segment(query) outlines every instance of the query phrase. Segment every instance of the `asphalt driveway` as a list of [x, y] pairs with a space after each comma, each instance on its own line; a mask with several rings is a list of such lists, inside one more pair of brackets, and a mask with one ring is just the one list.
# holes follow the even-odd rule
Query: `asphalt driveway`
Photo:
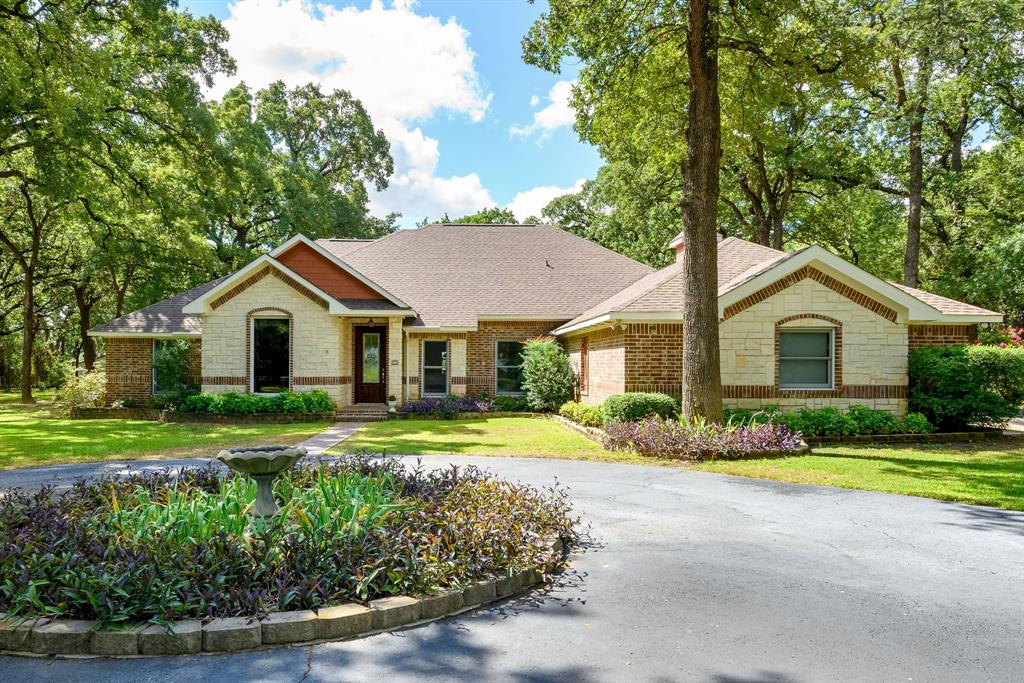
[[[432, 624], [346, 642], [227, 655], [156, 659], [64, 661], [0, 658], [0, 680], [7, 681], [316, 681], [615, 681], [728, 683], [854, 681], [1021, 681], [1024, 663], [1024, 514], [901, 496], [762, 481], [695, 472], [598, 463], [514, 458], [455, 458], [459, 462], [475, 462], [509, 477], [544, 486], [556, 479], [569, 486], [578, 511], [591, 526], [592, 545], [574, 556], [572, 569], [551, 589]], [[0, 486], [59, 481], [121, 465], [106, 463], [0, 473]], [[423, 462], [438, 466], [453, 459], [427, 456]]]

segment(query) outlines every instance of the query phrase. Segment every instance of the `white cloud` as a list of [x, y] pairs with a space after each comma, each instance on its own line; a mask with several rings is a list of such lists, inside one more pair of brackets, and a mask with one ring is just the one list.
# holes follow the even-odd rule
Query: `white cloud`
[[986, 152], [990, 151], [1000, 144], [1002, 141], [993, 137], [982, 142], [979, 146], [981, 150]]
[[[575, 119], [575, 112], [571, 106], [570, 101], [574, 83], [570, 81], [558, 81], [551, 88], [546, 98], [548, 103], [545, 107], [534, 113], [532, 122], [524, 126], [511, 126], [510, 131], [511, 135], [527, 138], [534, 134], [539, 132], [542, 138], [557, 128], [572, 125]], [[530, 101], [531, 107], [535, 107], [541, 102], [535, 94]]]
[[505, 208], [511, 210], [518, 220], [522, 221], [531, 216], [540, 218], [544, 207], [554, 198], [567, 194], [579, 192], [586, 181], [580, 178], [570, 187], [564, 188], [552, 185], [546, 186], [537, 186], [525, 191], [517, 193]]
[[409, 216], [437, 215], [438, 200], [430, 200], [435, 191], [450, 202], [440, 210], [453, 212], [471, 204], [474, 211], [491, 199], [476, 174], [438, 178], [433, 175], [439, 159], [438, 142], [410, 124], [444, 111], [462, 115], [475, 122], [484, 118], [492, 97], [481, 85], [474, 63], [475, 55], [466, 42], [468, 34], [452, 17], [446, 21], [414, 13], [411, 0], [394, 0], [390, 5], [374, 0], [368, 8], [337, 7], [298, 0], [238, 0], [229, 5], [230, 16], [223, 22], [231, 35], [226, 47], [236, 60], [239, 69], [235, 78], [219, 80], [209, 94], [217, 98], [240, 79], [256, 90], [280, 79], [291, 87], [317, 81], [327, 90], [346, 89], [363, 102], [377, 126], [383, 129], [390, 140], [397, 167], [386, 192], [371, 194], [372, 209], [378, 213], [394, 210]]

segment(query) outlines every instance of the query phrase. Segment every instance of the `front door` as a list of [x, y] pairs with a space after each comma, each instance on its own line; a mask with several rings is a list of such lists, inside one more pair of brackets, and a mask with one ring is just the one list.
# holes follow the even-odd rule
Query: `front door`
[[355, 403], [384, 403], [386, 399], [386, 327], [355, 327]]

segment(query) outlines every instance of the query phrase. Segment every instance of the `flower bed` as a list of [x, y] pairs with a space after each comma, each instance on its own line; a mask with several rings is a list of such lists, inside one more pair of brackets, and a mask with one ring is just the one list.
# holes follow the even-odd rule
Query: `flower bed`
[[424, 398], [406, 402], [399, 409], [399, 414], [407, 416], [413, 416], [452, 419], [461, 413], [484, 413], [493, 412], [497, 409], [495, 403], [489, 399], [467, 395], [465, 396], [451, 396], [432, 398]]
[[550, 560], [540, 538], [572, 539], [575, 522], [563, 491], [541, 493], [527, 487], [502, 481], [473, 468], [409, 472], [398, 460], [352, 457], [341, 461], [298, 468], [278, 480], [274, 491], [282, 512], [269, 523], [251, 520], [246, 513], [256, 494], [254, 481], [210, 468], [186, 469], [176, 476], [166, 472], [79, 482], [68, 492], [57, 496], [48, 488], [32, 494], [14, 490], [0, 500], [0, 612], [18, 618], [57, 616], [95, 620], [102, 627], [193, 618], [203, 620], [322, 608], [351, 600], [363, 603], [392, 596], [425, 594], [544, 566]]
[[667, 420], [657, 417], [649, 417], [639, 421], [613, 423], [606, 427], [605, 448], [612, 450], [626, 450], [644, 455], [690, 460], [731, 459], [772, 455], [793, 454], [807, 449], [799, 432], [794, 432], [784, 425], [768, 423], [738, 426], [734, 425], [723, 426], [711, 423], [686, 424], [677, 420]]

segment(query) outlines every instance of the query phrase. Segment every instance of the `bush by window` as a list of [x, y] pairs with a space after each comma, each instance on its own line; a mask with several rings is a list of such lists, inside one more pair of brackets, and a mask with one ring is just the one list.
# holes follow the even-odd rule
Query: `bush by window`
[[98, 407], [104, 405], [106, 378], [104, 373], [99, 371], [93, 371], [79, 375], [71, 375], [56, 392], [56, 400], [61, 406], [64, 413], [70, 413], [71, 409], [76, 408]]
[[522, 386], [526, 393], [530, 407], [537, 410], [555, 411], [562, 405], [575, 397], [576, 385], [576, 377], [567, 354], [555, 339], [548, 337], [542, 337], [528, 341], [523, 348], [522, 374], [523, 378]]
[[200, 393], [191, 395], [182, 400], [177, 409], [183, 412], [226, 414], [289, 413], [326, 413], [333, 412], [335, 408], [334, 404], [327, 393], [320, 389], [308, 392], [296, 392], [286, 391], [270, 396], [266, 395], [229, 393], [222, 394]]
[[911, 409], [925, 415], [931, 423], [943, 430], [962, 429], [970, 425], [1001, 426], [1009, 419], [1017, 415], [1024, 400], [1024, 349], [1018, 348], [979, 345], [917, 349], [911, 352], [909, 360], [910, 390], [909, 404]]

